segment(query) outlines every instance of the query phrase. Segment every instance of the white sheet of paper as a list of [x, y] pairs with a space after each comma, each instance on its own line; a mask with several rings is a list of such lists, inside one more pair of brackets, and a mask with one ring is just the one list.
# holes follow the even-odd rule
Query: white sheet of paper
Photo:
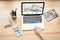
[[0, 22], [5, 26], [10, 26], [11, 25], [10, 20], [8, 16], [2, 16], [4, 17], [0, 17]]

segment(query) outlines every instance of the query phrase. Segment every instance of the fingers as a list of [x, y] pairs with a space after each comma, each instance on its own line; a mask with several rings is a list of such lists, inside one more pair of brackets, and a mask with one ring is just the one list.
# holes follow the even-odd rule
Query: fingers
[[35, 33], [38, 33], [36, 34], [40, 33], [41, 35], [42, 31], [39, 27], [35, 27], [34, 29]]
[[37, 30], [39, 28], [35, 27], [34, 30]]
[[38, 27], [33, 28], [36, 30], [38, 30]]
[[35, 27], [34, 30], [36, 31], [40, 31], [42, 30], [38, 27]]
[[41, 30], [37, 27], [34, 28], [35, 33], [39, 33], [40, 31]]
[[38, 32], [38, 28], [36, 26], [34, 29], [35, 33]]

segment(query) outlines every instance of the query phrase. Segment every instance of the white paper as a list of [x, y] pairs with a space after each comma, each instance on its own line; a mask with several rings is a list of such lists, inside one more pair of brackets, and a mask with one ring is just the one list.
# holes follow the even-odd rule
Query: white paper
[[6, 26], [10, 26], [11, 25], [10, 20], [8, 16], [2, 16], [4, 17], [0, 17], [0, 21], [6, 28]]

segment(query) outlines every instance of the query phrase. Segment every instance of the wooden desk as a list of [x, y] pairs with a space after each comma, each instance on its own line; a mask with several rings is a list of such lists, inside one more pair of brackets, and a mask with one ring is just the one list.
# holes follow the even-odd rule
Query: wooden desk
[[[53, 8], [56, 9], [57, 13], [58, 13], [59, 17], [49, 22], [46, 21], [45, 16], [44, 19], [45, 30], [42, 31], [46, 34], [45, 35], [47, 40], [60, 40], [60, 1], [45, 1], [45, 7], [44, 12], [45, 12]], [[23, 35], [22, 33], [22, 36], [18, 37], [16, 35], [12, 28], [13, 27], [5, 28], [4, 27], [4, 26], [0, 24], [0, 40], [40, 40], [40, 38], [33, 32], [35, 31], [22, 31]], [[18, 25], [21, 30], [22, 25], [21, 22], [22, 21], [21, 18], [21, 2], [23, 1], [7, 1], [3, 2], [5, 1], [0, 1], [0, 16], [9, 16], [10, 18], [12, 17], [10, 17], [10, 14], [11, 10], [17, 8], [18, 9], [17, 12], [17, 20], [14, 22], [11, 18], [11, 20], [13, 25], [15, 24], [19, 24]]]

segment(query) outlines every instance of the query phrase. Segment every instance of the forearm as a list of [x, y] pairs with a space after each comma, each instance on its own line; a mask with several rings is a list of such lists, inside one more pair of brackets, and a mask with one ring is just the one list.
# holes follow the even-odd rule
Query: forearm
[[40, 36], [41, 40], [46, 40], [45, 35], [42, 33], [40, 33]]
[[46, 40], [44, 33], [38, 28], [36, 26], [34, 29], [36, 34], [42, 39], [40, 40]]

